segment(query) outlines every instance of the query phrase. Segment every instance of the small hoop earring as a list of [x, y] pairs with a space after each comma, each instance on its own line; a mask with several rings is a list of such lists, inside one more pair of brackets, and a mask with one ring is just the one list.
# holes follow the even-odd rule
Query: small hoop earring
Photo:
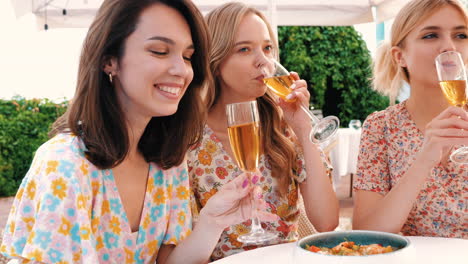
[[110, 83], [113, 83], [113, 77], [111, 72], [109, 72], [109, 75], [108, 73]]

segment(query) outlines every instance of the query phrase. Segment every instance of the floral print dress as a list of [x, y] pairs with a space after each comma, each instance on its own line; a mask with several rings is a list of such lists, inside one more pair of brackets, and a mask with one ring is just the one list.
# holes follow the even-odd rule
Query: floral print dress
[[111, 170], [99, 170], [83, 156], [85, 148], [79, 137], [67, 134], [60, 134], [48, 141], [38, 149], [30, 169], [19, 188], [8, 219], [0, 251], [8, 257], [50, 263], [151, 263], [162, 244], [176, 244], [187, 236], [191, 229], [191, 213], [189, 203], [189, 184], [187, 171], [185, 165], [162, 171], [155, 163], [150, 163], [149, 174], [140, 225], [137, 234], [131, 232], [130, 226]]
[[[424, 137], [411, 118], [407, 110], [406, 101], [381, 111], [371, 114], [365, 121], [362, 132], [358, 162], [357, 176], [354, 185], [354, 189], [372, 191], [384, 195], [389, 192], [392, 187], [396, 185], [414, 161], [424, 141]], [[468, 238], [468, 165], [459, 165], [449, 161], [447, 167], [440, 164], [432, 169], [401, 231], [404, 235], [419, 236], [431, 236]]]
[[[217, 138], [211, 128], [205, 125], [202, 142], [189, 151], [187, 160], [192, 189], [196, 202], [200, 208], [204, 206], [210, 197], [214, 195], [221, 187], [242, 173], [236, 162], [228, 154], [224, 149], [221, 142]], [[287, 197], [283, 199], [279, 194], [279, 189], [277, 181], [271, 175], [271, 168], [265, 155], [261, 155], [259, 162], [259, 168], [261, 175], [257, 185], [261, 187], [263, 191], [263, 197], [269, 206], [268, 212], [277, 214], [281, 219], [275, 222], [262, 222], [262, 227], [275, 232], [279, 234], [279, 241], [274, 242], [275, 244], [291, 242], [297, 240], [298, 236], [297, 231], [298, 226], [297, 222], [299, 215], [299, 210], [297, 205], [298, 195], [298, 184], [295, 180], [290, 184]], [[247, 221], [225, 229], [212, 255], [213, 260], [219, 259], [230, 255], [250, 249], [256, 248], [256, 246], [247, 246], [237, 240], [238, 236], [250, 232], [251, 220]], [[303, 158], [297, 160], [299, 167], [297, 173], [300, 183], [306, 178], [306, 175]]]

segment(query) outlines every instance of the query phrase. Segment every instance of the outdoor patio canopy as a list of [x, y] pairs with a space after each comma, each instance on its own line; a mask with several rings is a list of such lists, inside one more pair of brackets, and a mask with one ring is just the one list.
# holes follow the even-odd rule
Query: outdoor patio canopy
[[[282, 25], [351, 25], [372, 22], [381, 22], [393, 18], [399, 10], [408, 0], [243, 0], [239, 1], [253, 6], [265, 13], [270, 20], [273, 26]], [[102, 2], [102, 0], [10, 0], [14, 8], [16, 16], [20, 17], [31, 12], [36, 16], [38, 27], [43, 30], [45, 23], [50, 28], [76, 28], [89, 26], [97, 10]], [[224, 0], [193, 0], [203, 13], [207, 13], [212, 9], [228, 1]]]

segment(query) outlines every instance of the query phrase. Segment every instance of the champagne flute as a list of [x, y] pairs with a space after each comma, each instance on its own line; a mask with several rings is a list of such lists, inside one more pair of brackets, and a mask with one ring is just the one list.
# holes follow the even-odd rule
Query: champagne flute
[[[455, 51], [448, 51], [440, 54], [436, 57], [435, 61], [439, 82], [444, 95], [450, 105], [463, 108], [467, 102], [466, 88], [467, 76], [461, 54]], [[468, 147], [464, 146], [454, 151], [450, 156], [450, 159], [456, 163], [468, 164]]]
[[[266, 85], [278, 96], [287, 102], [295, 102], [296, 98], [289, 100], [285, 98], [293, 91], [290, 87], [294, 81], [289, 72], [277, 61], [273, 59], [270, 59], [269, 63], [265, 65], [262, 69], [265, 76], [263, 80]], [[312, 113], [308, 109], [305, 105], [299, 104], [300, 108], [309, 116], [312, 124], [312, 129], [309, 136], [312, 143], [322, 143], [326, 141], [336, 134], [337, 130], [339, 127], [339, 119], [335, 116], [329, 116], [319, 119]]]
[[[239, 167], [250, 176], [250, 173], [255, 172], [258, 166], [258, 162], [260, 154], [260, 126], [258, 110], [256, 101], [248, 101], [239, 103], [227, 104], [226, 111], [228, 122], [228, 130], [229, 140], [236, 160]], [[252, 221], [251, 229], [249, 233], [239, 236], [238, 241], [249, 244], [259, 244], [263, 242], [271, 240], [277, 237], [276, 233], [266, 231], [262, 228], [258, 217], [256, 208], [255, 197], [252, 197], [253, 211], [254, 215]]]

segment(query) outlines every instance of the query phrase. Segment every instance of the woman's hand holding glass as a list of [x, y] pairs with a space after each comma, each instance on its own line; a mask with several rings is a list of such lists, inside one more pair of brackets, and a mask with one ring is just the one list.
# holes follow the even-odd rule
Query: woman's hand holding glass
[[[227, 184], [226, 184], [213, 196], [209, 199], [207, 203], [200, 212], [200, 219], [205, 218], [209, 218], [209, 222], [213, 224], [213, 228], [217, 229], [221, 231], [227, 227], [233, 225], [243, 222], [254, 217], [258, 217], [261, 221], [277, 221], [279, 217], [277, 215], [266, 212], [267, 204], [261, 197], [261, 189], [250, 182], [250, 177], [247, 173], [243, 173]], [[250, 196], [255, 196], [259, 199], [252, 200]], [[253, 175], [258, 175], [261, 173], [257, 171]]]
[[468, 113], [461, 108], [452, 106], [450, 106], [436, 117], [426, 126], [423, 145], [419, 153], [419, 158], [425, 162], [428, 166], [433, 167], [443, 160], [443, 156], [447, 154], [450, 149], [455, 145], [462, 145], [468, 143]]
[[283, 110], [285, 120], [288, 122], [295, 131], [296, 134], [298, 134], [302, 131], [308, 131], [307, 138], [312, 130], [309, 120], [310, 120], [309, 114], [304, 111], [301, 106], [309, 104], [310, 94], [307, 88], [307, 84], [305, 80], [301, 79], [298, 74], [294, 72], [290, 72], [290, 77], [293, 81], [290, 87], [290, 92], [285, 98], [279, 97], [278, 104]]
[[[310, 141], [314, 143], [321, 143], [332, 137], [336, 132], [339, 127], [339, 119], [334, 116], [328, 116], [322, 119], [318, 119], [314, 114], [309, 111], [306, 105], [309, 105], [309, 94], [307, 90], [307, 86], [304, 80], [299, 80], [298, 74], [288, 72], [280, 63], [270, 57], [263, 66], [262, 69], [264, 76], [265, 74], [264, 82], [267, 86], [272, 91], [283, 100], [288, 103], [292, 103], [297, 102], [294, 107], [299, 107], [309, 118], [312, 128], [309, 137]], [[304, 85], [300, 85], [303, 81]]]

